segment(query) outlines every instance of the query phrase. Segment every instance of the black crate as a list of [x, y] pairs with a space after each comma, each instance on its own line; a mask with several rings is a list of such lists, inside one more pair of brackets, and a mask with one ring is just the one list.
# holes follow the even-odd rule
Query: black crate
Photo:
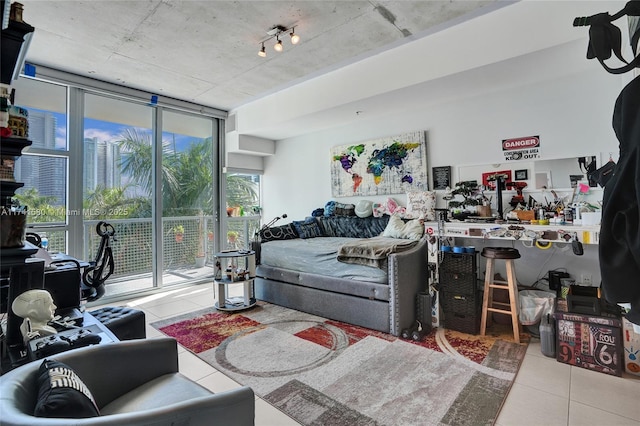
[[444, 252], [443, 262], [440, 265], [440, 270], [477, 275], [477, 252], [471, 253], [462, 253]]
[[470, 334], [477, 334], [479, 331], [481, 306], [482, 300], [482, 292], [476, 292], [471, 294], [467, 294], [440, 292], [440, 299], [441, 306], [444, 313], [444, 322], [447, 329], [458, 331]]
[[444, 291], [440, 291], [440, 302], [444, 312], [446, 313], [455, 312], [466, 315], [475, 315], [479, 309], [481, 299], [478, 292], [470, 294], [451, 293]]
[[454, 312], [452, 313], [446, 314], [444, 323], [446, 329], [457, 331], [464, 333], [475, 335], [479, 334], [480, 324], [480, 315], [466, 315], [459, 313]]
[[446, 292], [450, 293], [469, 294], [473, 294], [477, 289], [477, 278], [476, 274], [443, 270], [440, 273], [440, 290]]

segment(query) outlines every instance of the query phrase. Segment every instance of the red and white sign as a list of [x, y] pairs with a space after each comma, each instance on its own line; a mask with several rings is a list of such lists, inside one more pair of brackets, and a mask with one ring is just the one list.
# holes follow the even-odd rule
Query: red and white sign
[[502, 140], [502, 150], [506, 161], [528, 160], [540, 158], [539, 147], [540, 149], [540, 137], [536, 135], [537, 136], [531, 136], [516, 138]]
[[525, 137], [510, 139], [506, 139], [502, 141], [502, 151], [515, 150], [526, 149], [538, 147], [540, 146], [540, 141], [539, 136], [529, 136]]

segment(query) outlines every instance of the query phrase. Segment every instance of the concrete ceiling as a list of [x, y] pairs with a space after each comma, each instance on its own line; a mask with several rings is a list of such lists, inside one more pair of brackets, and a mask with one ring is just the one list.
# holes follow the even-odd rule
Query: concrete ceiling
[[[463, 21], [510, 2], [488, 0], [354, 1], [252, 1], [96, 0], [88, 1], [66, 0], [20, 0], [24, 5], [24, 20], [36, 29], [27, 57], [28, 62], [88, 77], [228, 111], [294, 85], [424, 36], [428, 33]], [[274, 40], [266, 42], [267, 58], [257, 56], [261, 42], [274, 25], [296, 26], [295, 32], [301, 36], [301, 42], [293, 47], [285, 36], [283, 53], [273, 51]]]

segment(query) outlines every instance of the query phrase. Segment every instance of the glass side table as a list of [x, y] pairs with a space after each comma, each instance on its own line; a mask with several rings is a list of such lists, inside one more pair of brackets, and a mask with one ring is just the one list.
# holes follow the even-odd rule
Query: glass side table
[[[247, 250], [233, 250], [220, 252], [215, 254], [216, 262], [216, 271], [214, 281], [214, 291], [217, 296], [217, 301], [214, 305], [216, 309], [223, 311], [235, 311], [248, 309], [256, 305], [254, 289], [255, 270], [256, 266], [255, 261], [255, 252]], [[242, 295], [232, 297], [230, 294], [238, 290], [242, 285]]]

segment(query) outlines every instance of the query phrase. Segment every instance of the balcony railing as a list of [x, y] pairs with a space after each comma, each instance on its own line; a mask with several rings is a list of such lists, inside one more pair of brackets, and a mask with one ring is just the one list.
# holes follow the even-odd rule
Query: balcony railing
[[[178, 270], [182, 271], [199, 267], [197, 258], [204, 257], [204, 265], [214, 265], [213, 255], [215, 250], [214, 216], [180, 216], [162, 218], [163, 269], [165, 272]], [[135, 275], [152, 273], [152, 255], [153, 257], [152, 221], [149, 217], [138, 219], [115, 219], [107, 221], [115, 227], [115, 240], [111, 242], [114, 258], [115, 270], [110, 280], [122, 280]], [[222, 248], [242, 248], [249, 247], [255, 231], [260, 226], [260, 216], [243, 216], [241, 217], [226, 217], [223, 222], [224, 226], [238, 235], [234, 242], [224, 238]], [[84, 221], [85, 260], [93, 260], [97, 253], [101, 238], [96, 232], [95, 228], [98, 221]], [[226, 236], [228, 231], [223, 231]]]

